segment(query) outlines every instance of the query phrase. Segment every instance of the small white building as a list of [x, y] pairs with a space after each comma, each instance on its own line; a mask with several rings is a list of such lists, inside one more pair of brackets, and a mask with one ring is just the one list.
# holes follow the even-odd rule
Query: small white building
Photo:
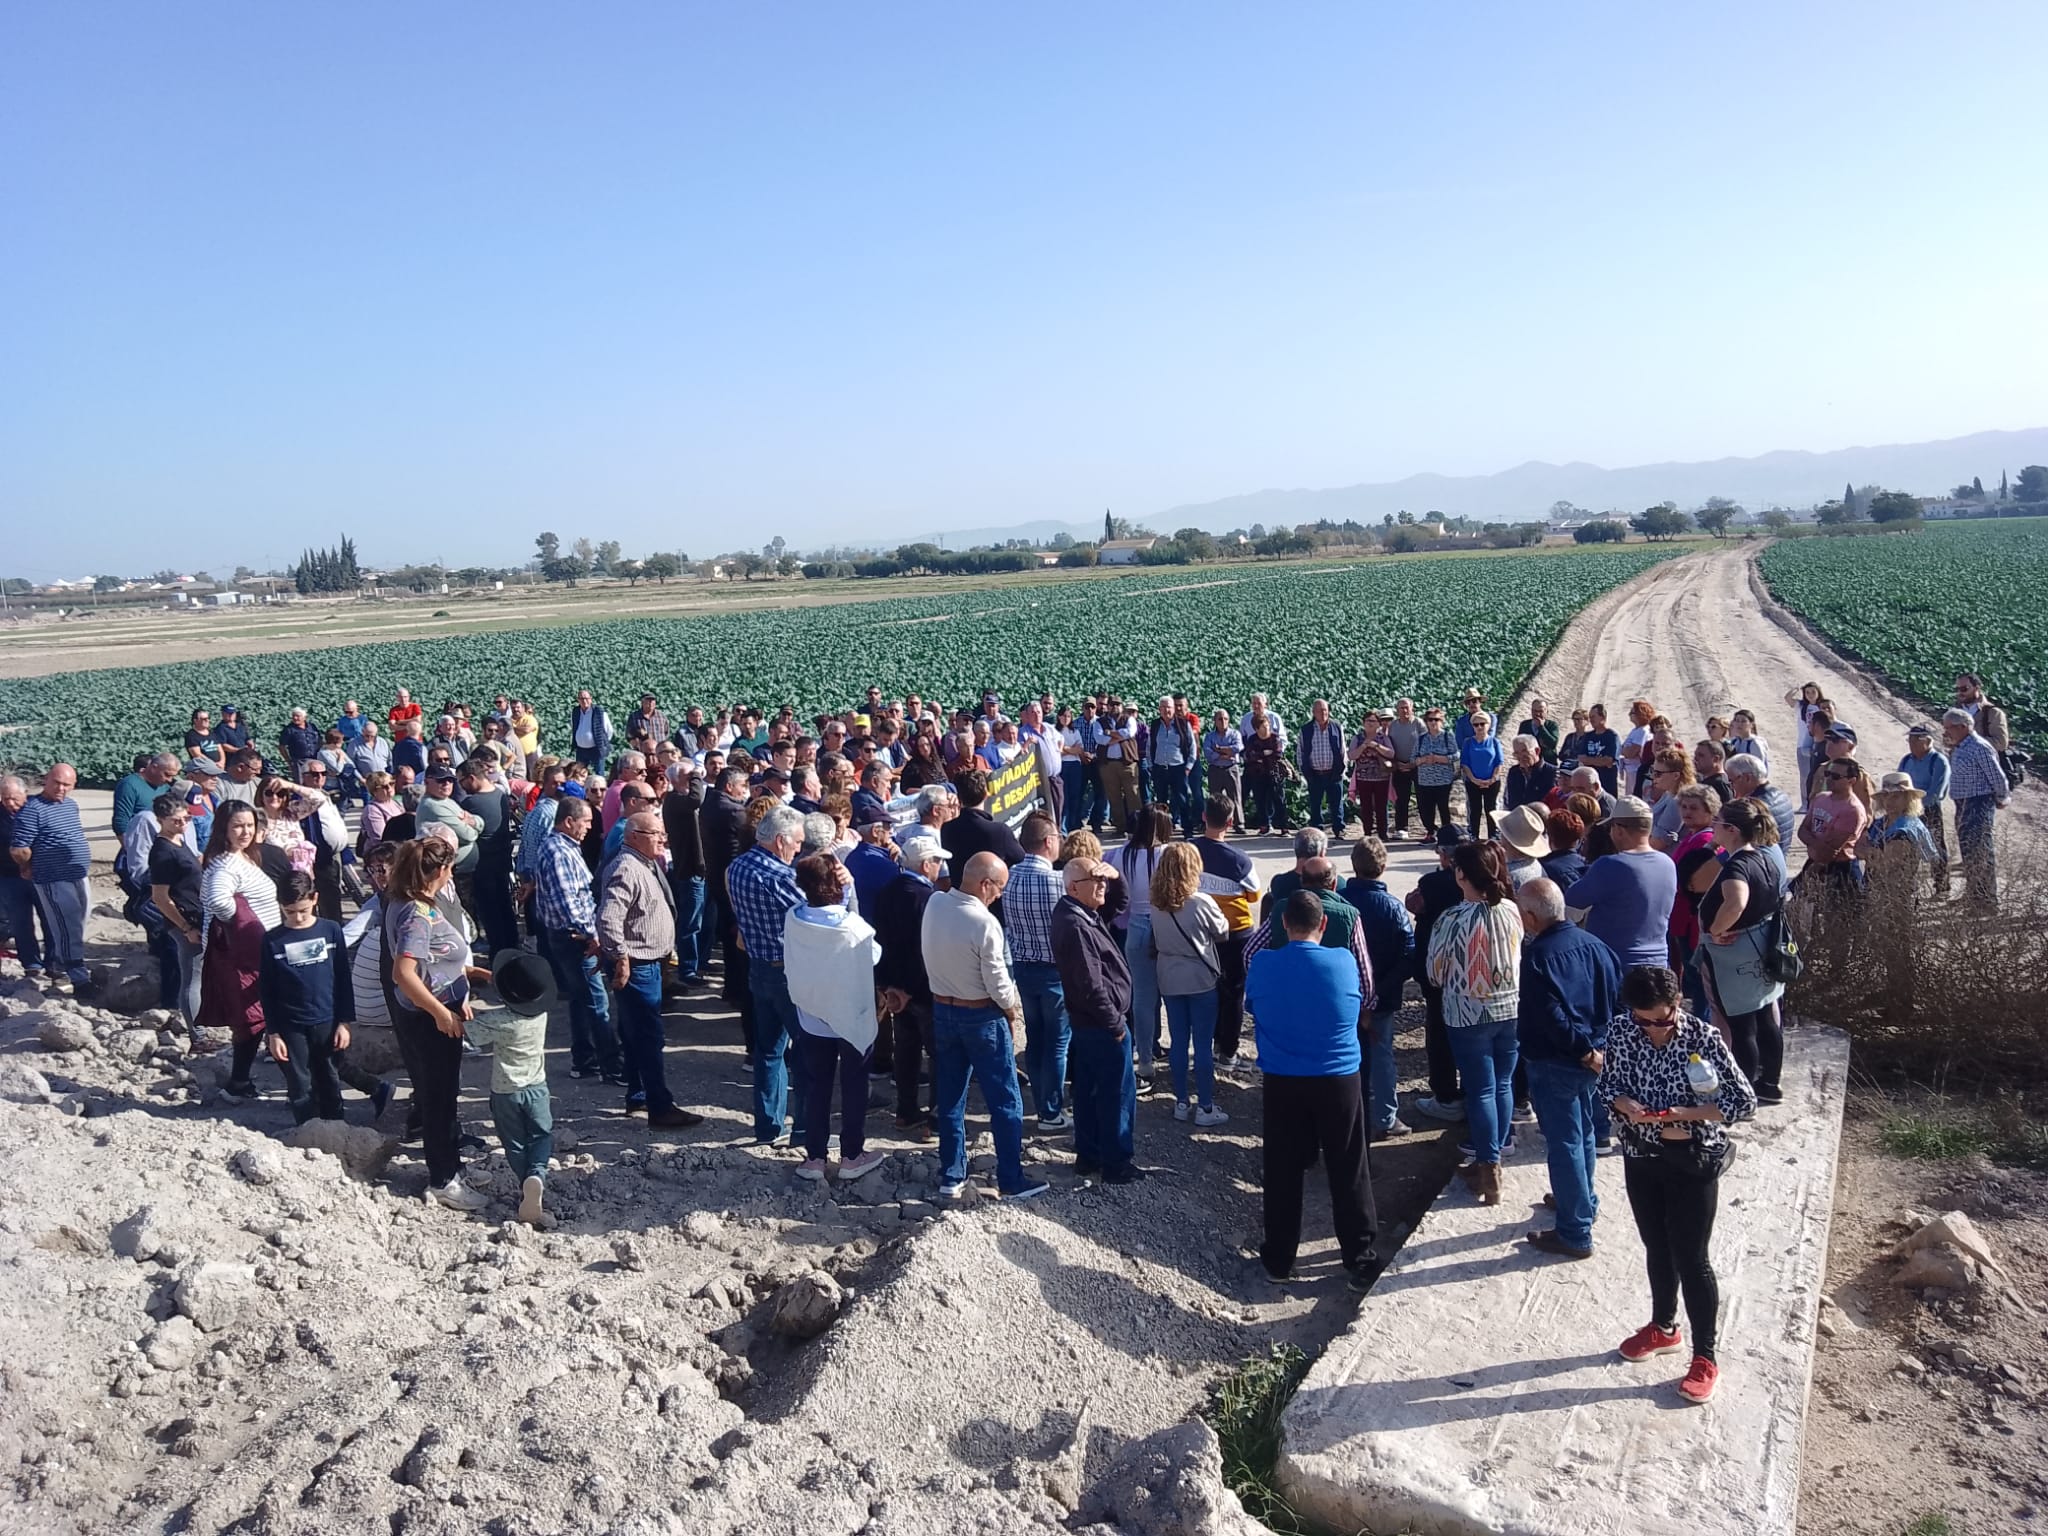
[[1136, 563], [1140, 554], [1152, 549], [1159, 541], [1156, 537], [1104, 541], [1098, 548], [1098, 563], [1104, 565], [1130, 565]]

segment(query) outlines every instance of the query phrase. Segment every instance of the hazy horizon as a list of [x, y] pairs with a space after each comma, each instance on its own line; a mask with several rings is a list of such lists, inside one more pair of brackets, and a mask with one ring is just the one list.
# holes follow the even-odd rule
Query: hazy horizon
[[2048, 421], [2037, 369], [2048, 311], [2020, 65], [2048, 40], [2048, 10], [2009, 4], [1733, 6], [1695, 15], [1608, 5], [1378, 15], [1329, 4], [1258, 17], [1223, 5], [984, 12], [917, 3], [857, 11], [683, 7], [283, 10], [231, 2], [196, 12], [120, 5], [17, 10], [0, 61], [0, 188], [16, 226], [0, 250], [0, 497], [9, 531], [0, 573], [44, 580], [114, 569], [272, 567], [349, 532], [371, 559], [497, 565], [525, 558], [538, 531], [703, 554], [780, 535], [802, 548], [912, 531], [1161, 514], [1270, 487], [1330, 488], [1578, 461], [1619, 468], [1943, 439]]

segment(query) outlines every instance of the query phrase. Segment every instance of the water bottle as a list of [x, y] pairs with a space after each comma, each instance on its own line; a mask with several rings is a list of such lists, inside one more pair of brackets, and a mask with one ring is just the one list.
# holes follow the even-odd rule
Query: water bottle
[[1686, 1074], [1689, 1086], [1697, 1101], [1704, 1102], [1717, 1098], [1721, 1085], [1717, 1074], [1712, 1066], [1704, 1060], [1698, 1052], [1690, 1053], [1686, 1068]]

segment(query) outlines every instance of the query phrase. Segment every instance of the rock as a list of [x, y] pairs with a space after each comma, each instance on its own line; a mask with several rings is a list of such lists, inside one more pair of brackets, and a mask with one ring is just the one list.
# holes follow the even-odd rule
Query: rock
[[1926, 1366], [1920, 1360], [1908, 1353], [1901, 1352], [1895, 1362], [1894, 1370], [1910, 1378], [1916, 1379], [1925, 1374]]
[[177, 1009], [158, 1007], [153, 1007], [143, 1011], [141, 1015], [142, 1022], [154, 1029], [182, 1032], [185, 1028], [183, 1016]]
[[110, 1242], [115, 1254], [144, 1263], [157, 1256], [163, 1249], [167, 1240], [156, 1209], [146, 1205], [123, 1221], [115, 1225], [110, 1232]]
[[190, 1317], [178, 1315], [158, 1326], [143, 1343], [143, 1354], [157, 1370], [178, 1371], [186, 1369], [196, 1362], [203, 1347], [203, 1338]]
[[700, 1243], [711, 1243], [719, 1238], [723, 1230], [723, 1224], [720, 1218], [713, 1213], [704, 1211], [693, 1211], [686, 1216], [681, 1225], [682, 1234], [689, 1240]]
[[181, 1278], [174, 1292], [173, 1300], [178, 1312], [191, 1320], [204, 1332], [218, 1333], [232, 1326], [253, 1297], [255, 1272], [252, 1265], [209, 1260]]
[[157, 1007], [161, 989], [159, 976], [153, 966], [146, 971], [117, 971], [111, 968], [99, 968], [93, 974], [98, 987], [94, 1002], [101, 1008], [126, 1015], [138, 1015]]
[[361, 1070], [379, 1076], [403, 1071], [403, 1059], [396, 1042], [395, 1034], [389, 1026], [359, 1025], [351, 1026], [351, 1040], [348, 1049], [348, 1060]]
[[829, 1274], [819, 1270], [800, 1276], [780, 1289], [774, 1298], [770, 1319], [770, 1330], [785, 1337], [808, 1339], [818, 1336], [834, 1321], [844, 1300], [844, 1294], [839, 1285]]
[[21, 1103], [47, 1103], [53, 1094], [48, 1081], [37, 1069], [17, 1060], [0, 1061], [0, 1100]]
[[90, 1026], [85, 1020], [72, 1013], [51, 1011], [43, 1014], [37, 1029], [37, 1039], [49, 1052], [72, 1053], [88, 1050], [95, 1045], [95, 1038]]
[[138, 1062], [146, 1062], [154, 1056], [159, 1048], [158, 1038], [155, 1030], [139, 1029], [117, 1031], [107, 1042], [108, 1050], [118, 1058]]
[[2004, 1271], [1995, 1258], [1987, 1242], [1968, 1216], [1958, 1209], [1922, 1223], [1892, 1251], [1895, 1258], [1907, 1258], [1930, 1247], [1945, 1246], [2002, 1275]]
[[381, 1132], [371, 1125], [356, 1125], [341, 1121], [315, 1119], [297, 1127], [283, 1138], [286, 1144], [297, 1148], [313, 1148], [339, 1158], [348, 1176], [363, 1181], [373, 1181], [382, 1174], [399, 1147], [398, 1138]]
[[1076, 1519], [1111, 1525], [1127, 1536], [1262, 1536], [1266, 1528], [1251, 1518], [1223, 1481], [1220, 1445], [1208, 1424], [1196, 1419], [1150, 1435], [1132, 1445], [1083, 1496]]
[[282, 1174], [282, 1162], [276, 1151], [269, 1147], [244, 1147], [233, 1153], [228, 1162], [229, 1170], [248, 1183], [262, 1185], [274, 1183]]
[[1922, 1290], [1936, 1288], [1952, 1291], [1964, 1291], [1970, 1287], [1973, 1277], [1971, 1265], [1962, 1252], [1950, 1245], [1916, 1248], [1894, 1278], [1894, 1284], [1902, 1288]]
[[615, 1261], [621, 1269], [632, 1271], [643, 1271], [648, 1267], [644, 1249], [638, 1240], [631, 1235], [621, 1234], [613, 1238], [611, 1246]]
[[227, 1049], [232, 1043], [232, 1032], [225, 1027], [211, 1026], [195, 1026], [190, 1031], [191, 1047], [194, 1054], [210, 1054]]

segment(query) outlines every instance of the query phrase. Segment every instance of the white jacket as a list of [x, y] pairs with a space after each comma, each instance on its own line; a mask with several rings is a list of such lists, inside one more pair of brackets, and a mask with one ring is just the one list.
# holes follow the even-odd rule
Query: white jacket
[[874, 973], [881, 951], [871, 925], [840, 907], [814, 908], [804, 904], [786, 913], [784, 935], [784, 970], [791, 999], [797, 1008], [828, 1026], [834, 1034], [863, 1052], [872, 1046], [878, 1033]]

